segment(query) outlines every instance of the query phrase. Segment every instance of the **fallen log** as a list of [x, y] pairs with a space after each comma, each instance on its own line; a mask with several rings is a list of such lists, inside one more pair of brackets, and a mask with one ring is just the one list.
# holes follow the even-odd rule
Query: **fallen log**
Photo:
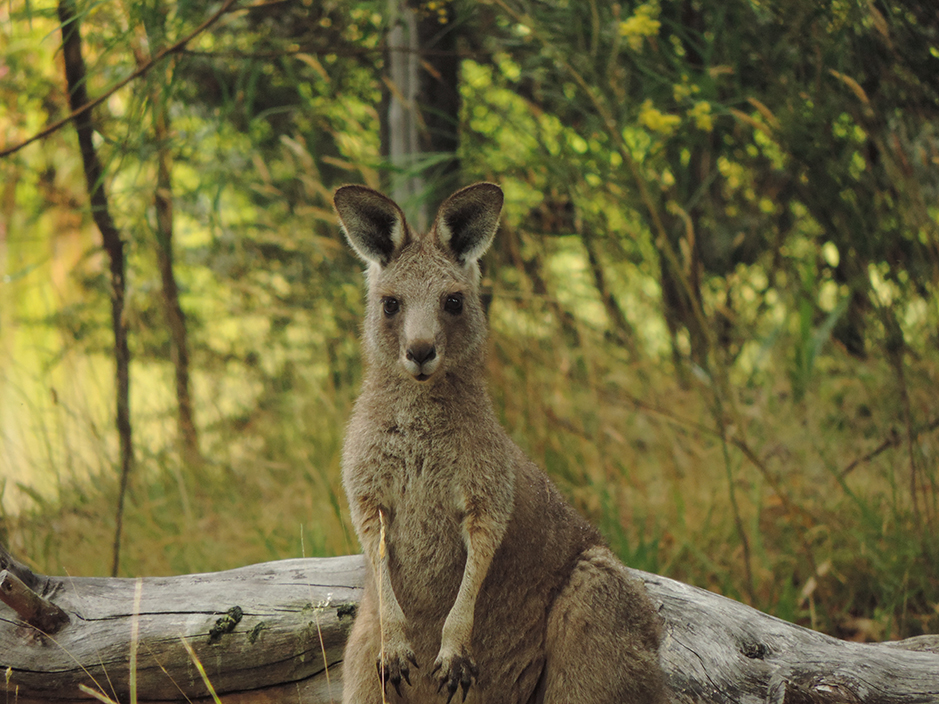
[[[0, 567], [31, 591], [42, 603], [27, 597], [33, 611], [20, 613], [16, 604], [0, 604], [0, 677], [8, 702], [65, 704], [92, 700], [126, 702], [134, 690], [137, 702], [211, 702], [214, 692], [227, 704], [291, 701], [312, 704], [340, 701], [342, 648], [354, 617], [364, 573], [361, 556], [280, 560], [217, 573], [135, 579], [50, 577], [33, 574], [0, 549]], [[660, 658], [673, 691], [672, 701], [732, 704], [834, 702], [897, 704], [939, 702], [939, 636], [925, 636], [892, 643], [864, 644], [842, 641], [781, 620], [724, 597], [666, 578], [638, 571], [662, 617], [665, 634]], [[55, 614], [60, 610], [64, 615], [38, 625], [27, 620], [38, 613]]]

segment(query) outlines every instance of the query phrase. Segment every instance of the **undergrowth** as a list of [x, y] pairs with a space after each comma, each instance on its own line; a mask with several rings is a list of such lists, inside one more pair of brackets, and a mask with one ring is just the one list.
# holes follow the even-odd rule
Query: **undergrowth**
[[[613, 548], [628, 564], [716, 591], [788, 620], [846, 638], [877, 641], [939, 631], [939, 546], [936, 498], [939, 433], [931, 422], [939, 413], [933, 395], [935, 372], [923, 360], [911, 371], [910, 398], [917, 424], [913, 446], [905, 444], [895, 380], [885, 362], [853, 359], [835, 349], [822, 360], [815, 380], [797, 400], [785, 371], [731, 380], [726, 417], [715, 416], [713, 386], [700, 374], [683, 386], [663, 365], [634, 360], [586, 328], [575, 330], [579, 345], [557, 345], [506, 326], [495, 303], [489, 367], [494, 402], [509, 433], [550, 474], [573, 503], [600, 528]], [[356, 390], [353, 378], [339, 386], [311, 381], [298, 373], [288, 389], [262, 390], [251, 413], [219, 421], [203, 432], [205, 463], [183, 467], [172, 451], [139, 456], [126, 507], [121, 573], [136, 576], [212, 571], [302, 555], [335, 555], [359, 551], [340, 486], [341, 438]], [[4, 539], [14, 554], [46, 574], [105, 575], [109, 570], [118, 473], [107, 465], [90, 481], [62, 477], [56, 500], [36, 495], [20, 512], [3, 516]], [[910, 479], [910, 448], [920, 477], [914, 504]]]

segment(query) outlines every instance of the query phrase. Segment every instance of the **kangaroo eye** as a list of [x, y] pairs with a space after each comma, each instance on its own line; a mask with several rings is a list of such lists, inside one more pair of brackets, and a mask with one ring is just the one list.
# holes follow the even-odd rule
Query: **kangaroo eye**
[[382, 300], [383, 313], [388, 317], [394, 316], [400, 309], [400, 304], [399, 300], [393, 297], [384, 297]]
[[457, 293], [448, 295], [443, 308], [449, 313], [455, 315], [461, 313], [463, 306], [463, 298], [462, 294]]

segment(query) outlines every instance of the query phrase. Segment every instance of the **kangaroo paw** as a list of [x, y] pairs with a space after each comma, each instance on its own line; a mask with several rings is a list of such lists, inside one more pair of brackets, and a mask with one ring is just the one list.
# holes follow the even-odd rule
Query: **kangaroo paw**
[[437, 658], [432, 674], [435, 674], [438, 681], [438, 694], [446, 686], [448, 693], [447, 704], [451, 701], [458, 688], [462, 688], [462, 699], [465, 700], [470, 687], [478, 676], [478, 669], [471, 657], [464, 652], [463, 654], [442, 654]]
[[401, 684], [402, 678], [410, 687], [411, 683], [409, 677], [410, 671], [408, 663], [419, 669], [414, 653], [407, 647], [394, 653], [386, 651], [383, 657], [379, 656], [376, 660], [376, 666], [383, 690], [390, 682], [400, 698], [401, 695]]

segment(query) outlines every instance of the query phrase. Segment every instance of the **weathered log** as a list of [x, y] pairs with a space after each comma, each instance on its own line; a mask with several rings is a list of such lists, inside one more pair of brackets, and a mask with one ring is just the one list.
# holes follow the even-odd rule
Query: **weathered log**
[[[133, 680], [138, 702], [207, 701], [211, 695], [205, 678], [226, 704], [285, 701], [312, 703], [338, 701], [341, 697], [341, 660], [344, 641], [353, 620], [364, 574], [361, 556], [283, 560], [217, 573], [138, 579], [44, 577], [16, 572], [21, 580], [69, 615], [71, 621], [51, 636], [21, 621], [12, 609], [0, 605], [0, 666], [7, 700], [22, 703], [87, 701], [92, 697], [79, 686], [125, 703]], [[892, 643], [864, 644], [842, 641], [777, 619], [735, 601], [663, 577], [635, 571], [645, 583], [665, 623], [661, 661], [674, 692], [673, 702], [737, 703], [866, 702], [884, 704], [939, 702], [939, 635]], [[181, 641], [191, 644], [195, 660]], [[206, 670], [204, 680], [196, 661]], [[2, 569], [12, 564], [0, 559]]]

